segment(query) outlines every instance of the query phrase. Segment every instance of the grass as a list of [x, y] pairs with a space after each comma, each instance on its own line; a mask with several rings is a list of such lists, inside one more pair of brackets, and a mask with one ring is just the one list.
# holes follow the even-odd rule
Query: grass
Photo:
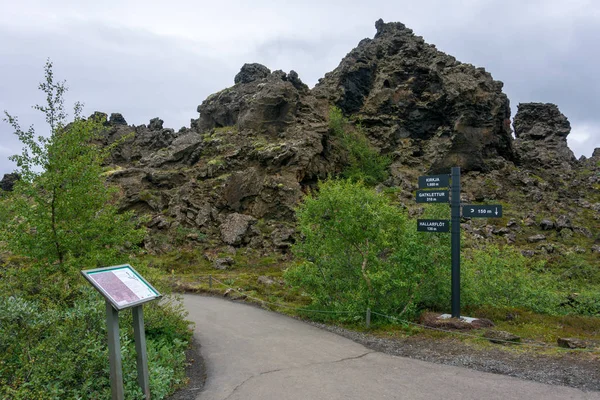
[[[438, 340], [458, 340], [469, 346], [475, 346], [482, 349], [500, 349], [513, 352], [530, 352], [538, 354], [557, 355], [564, 354], [565, 350], [556, 346], [558, 337], [570, 337], [582, 339], [597, 344], [593, 354], [599, 353], [600, 318], [571, 315], [556, 316], [539, 314], [521, 309], [489, 307], [463, 311], [469, 316], [491, 319], [496, 325], [495, 329], [508, 331], [519, 336], [527, 343], [544, 343], [548, 349], [526, 346], [498, 346], [480, 338], [485, 330], [471, 330], [466, 332], [469, 336], [431, 330], [408, 323], [392, 323], [384, 318], [373, 316], [371, 329], [367, 329], [363, 320], [341, 322], [328, 320], [321, 315], [315, 315], [297, 309], [311, 309], [311, 299], [300, 291], [289, 287], [283, 280], [284, 270], [294, 262], [276, 254], [264, 256], [255, 251], [237, 250], [235, 254], [218, 253], [217, 257], [229, 256], [234, 259], [234, 265], [226, 270], [216, 270], [204, 255], [202, 247], [191, 250], [178, 251], [149, 259], [150, 265], [165, 271], [164, 279], [178, 291], [212, 294], [222, 296], [229, 287], [235, 290], [230, 297], [257, 304], [265, 308], [288, 315], [305, 319], [316, 319], [341, 326], [345, 328], [387, 338], [404, 338], [413, 336]], [[266, 276], [274, 282], [269, 285], [259, 282], [260, 276]], [[212, 286], [208, 277], [212, 276]]]

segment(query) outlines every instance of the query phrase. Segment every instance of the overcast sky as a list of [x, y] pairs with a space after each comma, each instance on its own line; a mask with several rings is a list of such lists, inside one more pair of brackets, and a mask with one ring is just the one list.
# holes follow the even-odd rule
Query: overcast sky
[[[48, 132], [41, 117], [30, 107], [45, 100], [36, 85], [42, 80], [45, 59], [52, 58], [56, 78], [66, 79], [70, 88], [66, 102], [83, 101], [86, 116], [94, 111], [121, 112], [129, 124], [142, 124], [158, 116], [176, 130], [197, 118], [196, 107], [210, 94], [232, 85], [234, 77], [244, 62], [259, 62], [272, 69], [295, 70], [311, 88], [326, 72], [335, 68], [343, 57], [364, 38], [375, 35], [374, 21], [401, 21], [439, 49], [454, 56], [461, 61], [484, 67], [505, 84], [504, 89], [511, 101], [514, 116], [518, 102], [555, 102], [573, 125], [568, 144], [577, 156], [590, 156], [595, 147], [600, 147], [600, 81], [598, 73], [600, 62], [600, 1], [594, 0], [374, 0], [182, 1], [121, 0], [85, 1], [0, 0], [0, 110], [19, 116], [23, 128], [34, 124], [38, 133]], [[0, 176], [15, 169], [7, 157], [20, 151], [21, 146], [7, 124], [0, 122]]]

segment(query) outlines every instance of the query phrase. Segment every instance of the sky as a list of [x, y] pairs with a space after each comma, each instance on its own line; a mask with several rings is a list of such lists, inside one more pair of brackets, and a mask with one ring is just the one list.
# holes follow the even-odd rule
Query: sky
[[[295, 70], [303, 81], [312, 87], [325, 73], [334, 69], [345, 55], [363, 38], [375, 36], [375, 20], [381, 18], [387, 22], [402, 22], [439, 49], [466, 63], [484, 67], [497, 80], [504, 81], [504, 91], [509, 97], [514, 115], [519, 102], [554, 102], [571, 122], [572, 130], [567, 142], [576, 156], [590, 156], [595, 148], [600, 146], [600, 81], [598, 77], [600, 29], [600, 0], [340, 0], [216, 1], [190, 0], [171, 1], [133, 0], [74, 1], [60, 0], [0, 0], [0, 110], [18, 116], [23, 129], [34, 125], [37, 134], [49, 134], [42, 115], [31, 106], [43, 103], [45, 97], [36, 87], [43, 78], [43, 66], [48, 57], [53, 61], [55, 77], [68, 80], [67, 105], [79, 100], [85, 104], [84, 115], [97, 111], [122, 113], [129, 124], [147, 124], [152, 117], [163, 118], [166, 127], [178, 129], [198, 116], [196, 108], [208, 95], [233, 85], [233, 78], [245, 62], [258, 62], [274, 70]], [[0, 121], [0, 176], [16, 169], [7, 157], [21, 152], [21, 146], [9, 125]]]

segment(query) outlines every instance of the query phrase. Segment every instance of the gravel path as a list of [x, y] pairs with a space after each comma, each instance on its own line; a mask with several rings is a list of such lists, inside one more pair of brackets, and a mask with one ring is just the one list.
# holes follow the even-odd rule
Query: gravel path
[[458, 366], [488, 372], [512, 376], [547, 384], [568, 386], [586, 390], [600, 391], [600, 358], [597, 354], [569, 352], [556, 356], [534, 355], [528, 352], [510, 352], [500, 349], [475, 349], [458, 340], [450, 338], [442, 339], [435, 339], [417, 336], [397, 339], [388, 339], [349, 330], [335, 326], [311, 322], [307, 322], [324, 330], [333, 332], [363, 345], [368, 348], [388, 354], [448, 365]]

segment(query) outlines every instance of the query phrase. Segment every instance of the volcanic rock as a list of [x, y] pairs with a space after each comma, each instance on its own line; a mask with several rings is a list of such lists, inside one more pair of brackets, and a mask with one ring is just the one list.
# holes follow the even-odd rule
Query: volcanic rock
[[317, 97], [324, 98], [336, 105], [347, 115], [359, 118], [375, 144], [384, 151], [394, 151], [396, 147], [401, 145], [408, 150], [401, 154], [401, 160], [415, 154], [422, 156], [421, 162], [432, 172], [448, 173], [451, 166], [460, 166], [463, 171], [477, 170], [486, 171], [500, 167], [505, 160], [513, 160], [509, 102], [502, 90], [503, 83], [494, 80], [486, 70], [458, 62], [455, 58], [441, 52], [400, 23], [385, 23], [380, 19], [376, 24], [377, 33], [373, 39], [365, 39], [345, 57], [337, 68], [321, 79], [313, 91]]
[[554, 229], [555, 225], [553, 221], [546, 219], [545, 219], [540, 222], [540, 228], [543, 230], [550, 230]]
[[163, 128], [163, 123], [165, 122], [157, 117], [152, 119], [151, 119], [148, 126], [148, 129], [153, 130], [151, 131], [162, 130]]
[[583, 349], [588, 347], [586, 342], [580, 339], [574, 338], [558, 338], [557, 341], [558, 346], [563, 348], [576, 349]]
[[498, 344], [506, 344], [517, 343], [521, 341], [520, 337], [509, 332], [498, 330], [493, 330], [489, 329], [484, 333], [483, 337], [487, 338], [490, 342]]
[[533, 235], [528, 237], [527, 240], [530, 243], [534, 243], [546, 240], [546, 236], [542, 235], [543, 234], [539, 234], [537, 235]]
[[226, 257], [222, 258], [218, 258], [214, 260], [213, 264], [213, 268], [220, 270], [225, 270], [227, 269], [234, 264], [234, 262], [233, 258], [229, 257]]
[[239, 73], [235, 76], [234, 81], [235, 84], [244, 83], [248, 83], [265, 78], [271, 73], [270, 69], [263, 65], [258, 63], [245, 63], [242, 67]]
[[[351, 160], [348, 145], [329, 127], [330, 107], [338, 107], [346, 117], [345, 130], [361, 135], [369, 147], [390, 159], [389, 177], [378, 184], [378, 191], [397, 194], [397, 198], [413, 217], [422, 214], [412, 206], [418, 176], [427, 173], [448, 173], [451, 166], [461, 166], [462, 203], [477, 201], [501, 201], [511, 207], [516, 198], [521, 203], [511, 210], [510, 232], [496, 224], [485, 227], [475, 225], [466, 233], [476, 240], [504, 241], [520, 243], [521, 235], [526, 239], [541, 217], [565, 215], [569, 223], [553, 224], [561, 237], [580, 235], [588, 240], [580, 246], [591, 249], [595, 238], [584, 236], [600, 230], [600, 202], [588, 193], [600, 183], [600, 148], [588, 159], [574, 162], [565, 140], [571, 126], [556, 106], [536, 103], [521, 104], [515, 123], [518, 147], [513, 148], [509, 103], [501, 84], [482, 68], [462, 63], [431, 46], [402, 24], [377, 21], [375, 38], [362, 40], [333, 71], [325, 75], [311, 91], [293, 70], [287, 73], [258, 64], [245, 64], [234, 79], [234, 85], [209, 96], [196, 108], [200, 115], [179, 131], [163, 127], [163, 120], [153, 117], [147, 126], [128, 126], [121, 114], [98, 114], [107, 128], [98, 144], [111, 147], [104, 176], [119, 187], [121, 209], [148, 215], [150, 233], [174, 238], [182, 227], [206, 236], [202, 244], [187, 235], [188, 245], [217, 247], [225, 244], [286, 253], [295, 239], [295, 210], [306, 194], [316, 189], [318, 181], [341, 176]], [[589, 222], [579, 219], [578, 208], [589, 210]], [[548, 248], [525, 251], [526, 256], [542, 255]], [[164, 247], [159, 239], [149, 242], [156, 251]], [[553, 226], [549, 220], [541, 223], [542, 230]], [[546, 241], [558, 240], [553, 233]]]
[[234, 213], [227, 216], [220, 229], [221, 231], [221, 238], [224, 243], [231, 245], [240, 245], [244, 241], [248, 242], [249, 227], [257, 221], [254, 218], [248, 215]]
[[109, 124], [114, 125], [127, 125], [127, 123], [122, 114], [118, 113], [112, 113], [110, 116], [109, 120]]
[[572, 163], [576, 161], [574, 154], [569, 148], [567, 142], [567, 137], [571, 130], [570, 124], [567, 118], [561, 113], [556, 105], [548, 103], [520, 103], [514, 121], [514, 126], [516, 139], [514, 144], [519, 160], [523, 165], [539, 169], [570, 169]]
[[15, 183], [20, 179], [20, 175], [17, 173], [7, 173], [9, 174], [5, 174], [0, 182], [0, 188], [5, 191], [12, 191]]

